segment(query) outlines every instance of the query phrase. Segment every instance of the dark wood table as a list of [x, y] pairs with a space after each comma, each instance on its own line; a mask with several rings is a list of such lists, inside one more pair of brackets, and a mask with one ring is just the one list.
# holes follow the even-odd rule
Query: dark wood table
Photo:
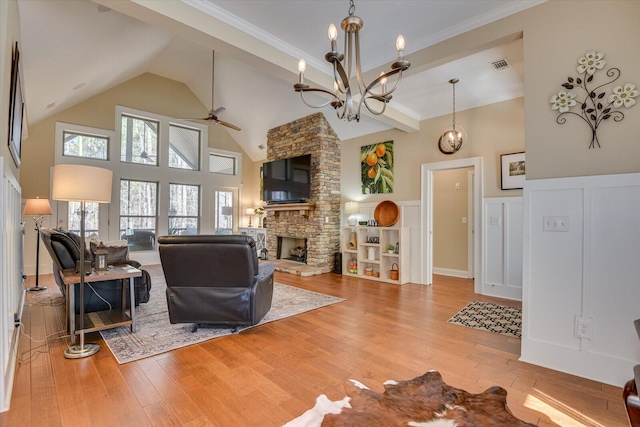
[[[75, 314], [75, 284], [80, 284], [80, 275], [74, 272], [66, 273], [62, 276], [66, 286], [67, 300], [67, 307], [69, 319], [69, 326], [72, 346], [76, 344], [76, 335], [123, 326], [131, 326], [131, 332], [135, 332], [135, 301], [134, 284], [132, 278], [142, 276], [142, 271], [128, 265], [122, 265], [111, 268], [106, 271], [97, 271], [93, 270], [91, 274], [85, 276], [85, 283], [90, 283], [117, 280], [122, 280], [122, 291], [121, 310], [114, 309], [88, 313], [84, 314], [84, 325], [83, 329], [76, 329], [76, 325], [79, 324], [80, 316]], [[126, 294], [127, 284], [130, 291], [130, 305], [129, 314], [126, 313]]]

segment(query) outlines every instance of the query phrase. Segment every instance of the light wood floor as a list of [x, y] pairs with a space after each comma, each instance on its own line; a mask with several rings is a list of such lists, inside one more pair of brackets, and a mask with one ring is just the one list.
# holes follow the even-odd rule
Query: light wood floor
[[[323, 393], [333, 400], [344, 398], [343, 383], [350, 378], [357, 379], [376, 391], [383, 391], [383, 381], [390, 379], [404, 380], [413, 378], [431, 369], [439, 370], [448, 384], [477, 393], [497, 384], [508, 391], [508, 404], [513, 413], [526, 421], [543, 426], [553, 425], [622, 426], [627, 425], [620, 389], [518, 361], [520, 340], [446, 323], [449, 318], [471, 301], [478, 300], [517, 306], [516, 302], [475, 295], [471, 280], [435, 276], [434, 286], [407, 285], [399, 286], [328, 274], [304, 278], [276, 272], [278, 282], [346, 298], [344, 302], [251, 329], [236, 335], [221, 338], [120, 366], [104, 343], [99, 353], [87, 359], [67, 360], [62, 356], [69, 339], [52, 337], [47, 346], [21, 337], [19, 351], [23, 361], [17, 368], [10, 410], [0, 415], [1, 426], [278, 426], [311, 408], [317, 396]], [[59, 293], [51, 275], [45, 275], [39, 280], [52, 291], [42, 295], [29, 292], [23, 318], [25, 334], [41, 340], [48, 334], [55, 334], [62, 328], [64, 305], [57, 305]], [[87, 341], [101, 342], [100, 334], [90, 334]], [[152, 276], [162, 274], [159, 266], [150, 266]], [[33, 286], [33, 277], [28, 277], [27, 286]]]

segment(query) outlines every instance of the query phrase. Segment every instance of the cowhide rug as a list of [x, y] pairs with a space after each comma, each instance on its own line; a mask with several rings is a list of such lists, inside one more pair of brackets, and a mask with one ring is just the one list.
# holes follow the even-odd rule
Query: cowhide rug
[[332, 402], [324, 395], [318, 396], [315, 407], [288, 423], [283, 427], [304, 427], [319, 426], [328, 427], [381, 426], [450, 427], [499, 426], [535, 426], [517, 418], [509, 411], [506, 401], [507, 391], [499, 386], [492, 387], [479, 394], [472, 394], [460, 389], [447, 385], [438, 371], [430, 371], [419, 377], [406, 381], [397, 381], [391, 380], [384, 383], [385, 391], [378, 394], [356, 380], [349, 380], [345, 385], [346, 397], [340, 401]]

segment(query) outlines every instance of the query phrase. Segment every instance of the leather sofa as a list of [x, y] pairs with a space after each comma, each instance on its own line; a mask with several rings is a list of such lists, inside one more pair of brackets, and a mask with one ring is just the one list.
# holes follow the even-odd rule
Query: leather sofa
[[249, 236], [233, 235], [176, 235], [158, 237], [160, 258], [167, 285], [166, 293], [170, 323], [195, 323], [194, 330], [200, 325], [217, 325], [250, 326], [259, 323], [271, 308], [275, 265], [271, 263], [259, 263], [257, 254], [255, 241]]
[[[40, 231], [40, 236], [53, 262], [53, 274], [62, 294], [66, 299], [66, 286], [62, 279], [63, 271], [76, 271], [76, 263], [80, 258], [80, 236], [74, 233], [59, 229], [53, 229], [42, 227]], [[122, 288], [122, 280], [112, 280], [114, 281], [95, 282], [85, 286], [84, 301], [85, 312], [95, 312], [109, 309], [109, 303], [113, 309], [121, 308]], [[151, 282], [149, 274], [145, 269], [141, 278], [134, 278], [135, 300], [135, 305], [148, 302], [150, 294]], [[75, 285], [77, 290], [74, 292], [76, 312], [79, 313], [79, 285]], [[136, 261], [126, 259], [119, 261], [140, 269], [141, 264]], [[85, 260], [92, 260], [93, 256], [90, 250], [85, 250]], [[109, 302], [108, 305], [103, 299]], [[127, 302], [131, 300], [127, 297]]]

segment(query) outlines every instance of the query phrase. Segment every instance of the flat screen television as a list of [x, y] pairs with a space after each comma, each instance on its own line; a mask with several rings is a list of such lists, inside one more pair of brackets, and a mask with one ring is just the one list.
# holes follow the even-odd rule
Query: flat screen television
[[311, 198], [311, 154], [263, 163], [263, 200], [270, 204], [303, 202]]

